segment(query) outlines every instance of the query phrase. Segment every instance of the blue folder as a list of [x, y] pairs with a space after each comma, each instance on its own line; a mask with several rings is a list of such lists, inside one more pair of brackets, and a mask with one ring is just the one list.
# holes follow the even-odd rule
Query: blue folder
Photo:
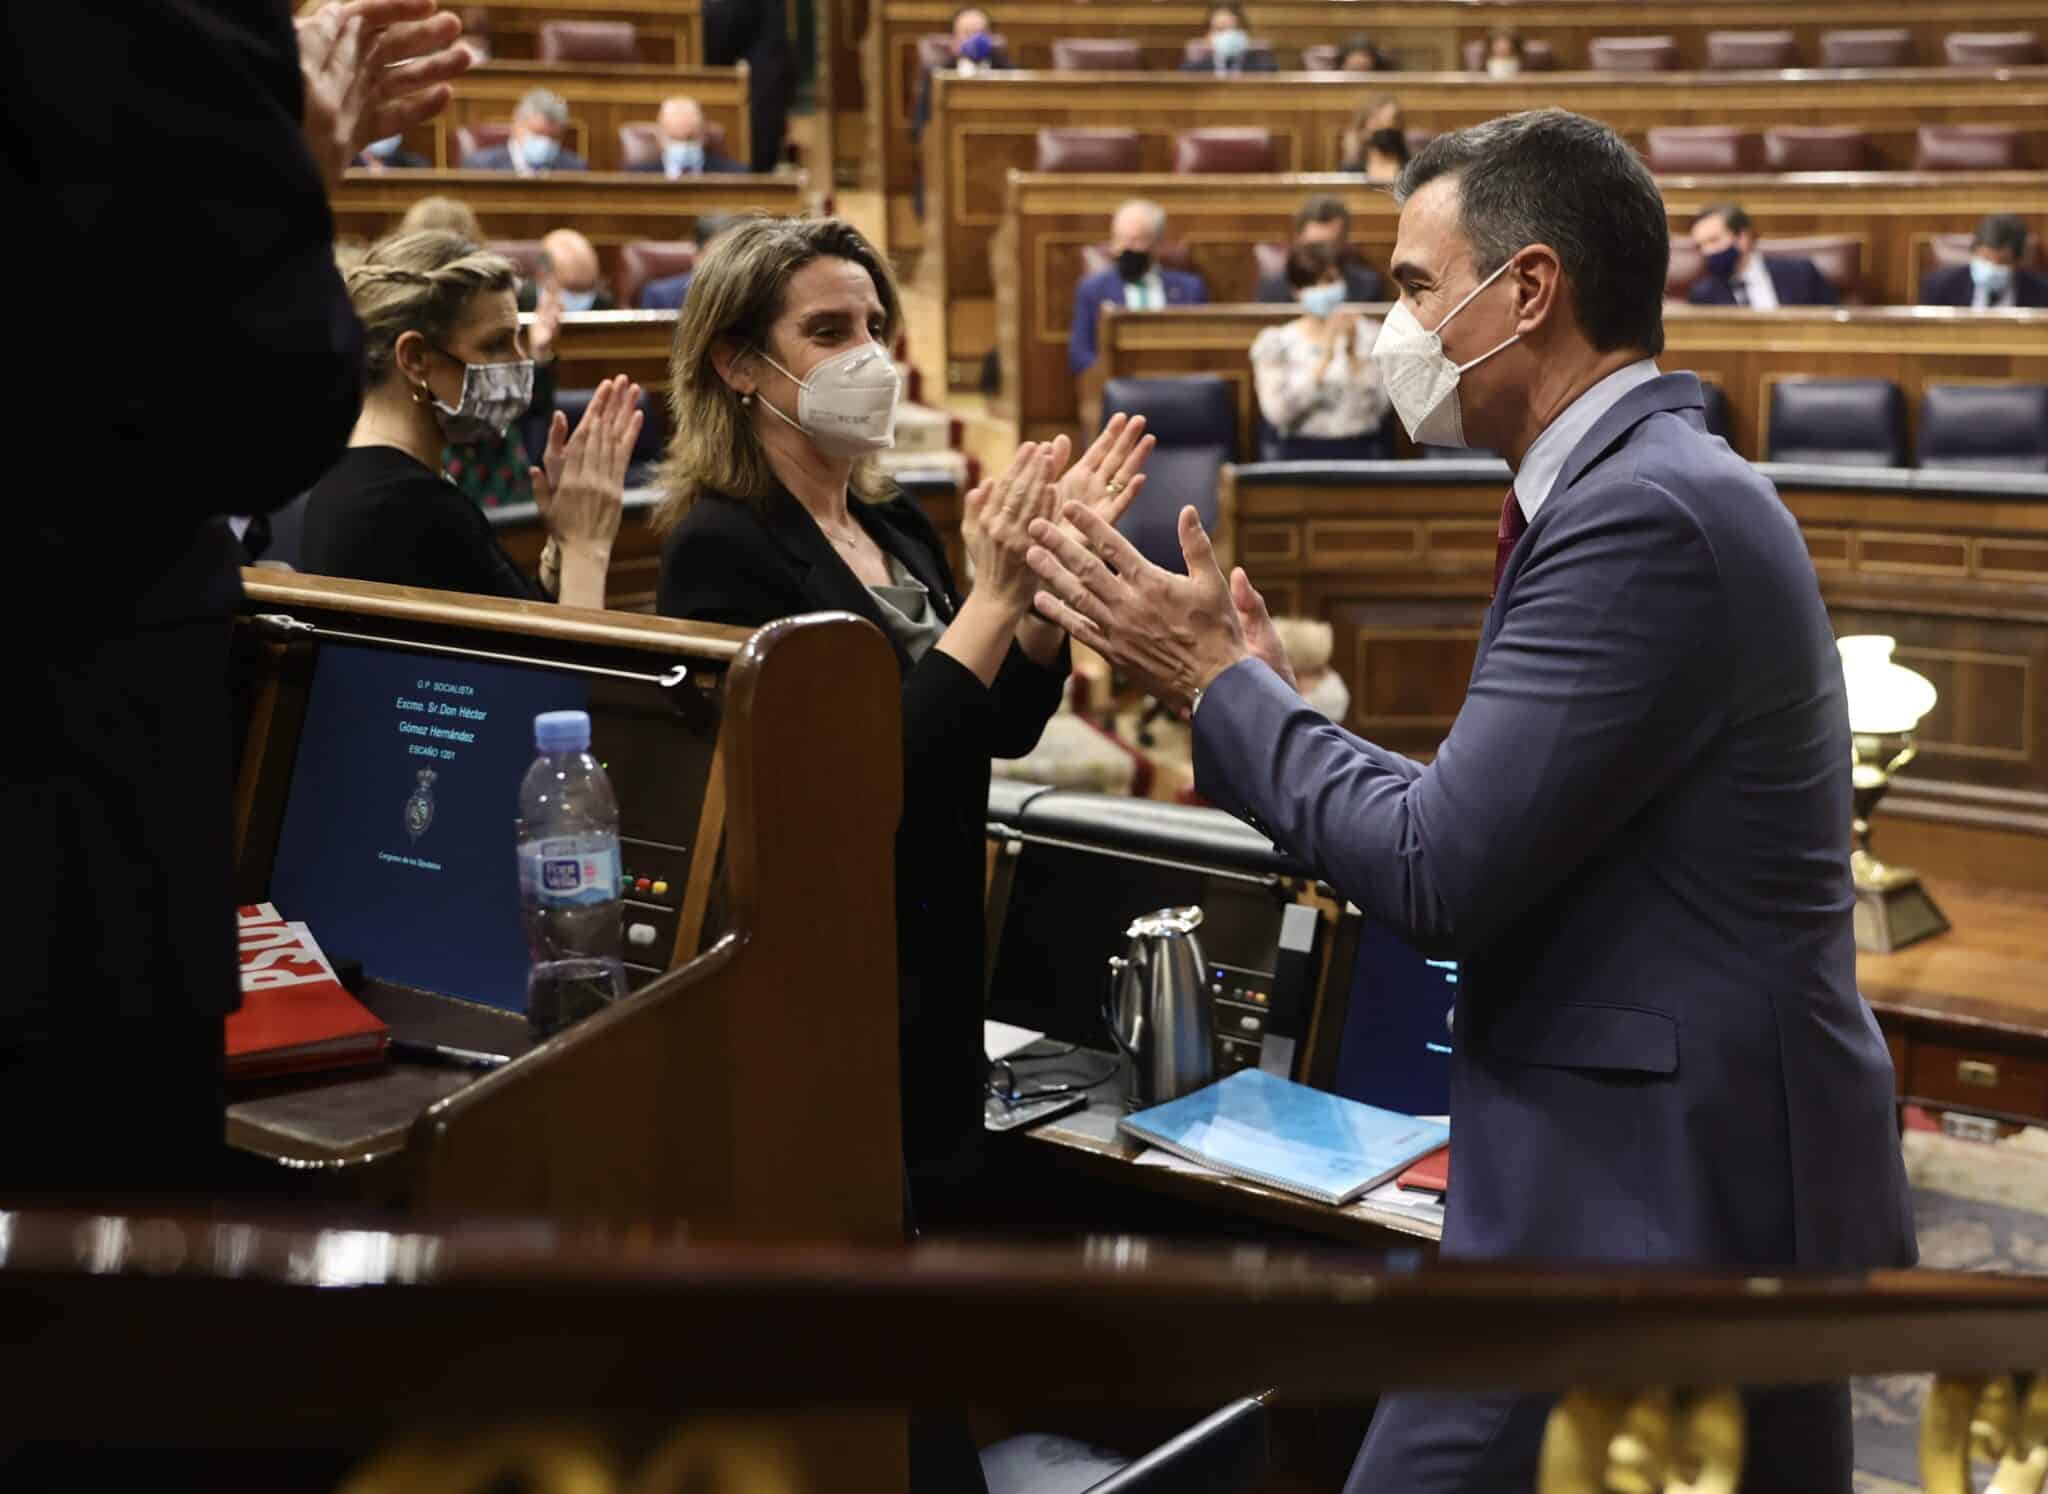
[[1253, 1069], [1243, 1069], [1201, 1090], [1121, 1119], [1121, 1129], [1137, 1139], [1218, 1171], [1338, 1206], [1347, 1204], [1448, 1142], [1449, 1126], [1351, 1101]]

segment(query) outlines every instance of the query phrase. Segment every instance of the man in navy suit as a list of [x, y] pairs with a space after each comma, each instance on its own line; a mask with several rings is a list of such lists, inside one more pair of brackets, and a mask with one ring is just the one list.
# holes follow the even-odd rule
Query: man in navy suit
[[1208, 299], [1207, 287], [1198, 274], [1164, 268], [1157, 263], [1154, 252], [1163, 236], [1167, 218], [1163, 208], [1148, 200], [1132, 199], [1121, 204], [1111, 219], [1110, 248], [1116, 262], [1110, 267], [1083, 276], [1077, 284], [1069, 347], [1069, 370], [1077, 376], [1095, 363], [1098, 313], [1103, 304], [1120, 304], [1133, 309], [1156, 309], [1171, 305], [1205, 304]]
[[1919, 304], [1977, 309], [2048, 308], [2048, 276], [2020, 265], [2030, 237], [2024, 220], [2013, 214], [1989, 214], [1981, 220], [1973, 237], [1971, 257], [1966, 264], [1933, 270], [1921, 282]]
[[658, 158], [628, 165], [625, 170], [646, 173], [660, 172], [671, 180], [694, 175], [746, 173], [747, 166], [731, 159], [710, 145], [701, 106], [692, 97], [677, 95], [664, 100], [658, 113], [657, 130], [662, 146]]
[[525, 177], [556, 171], [588, 171], [588, 161], [562, 144], [568, 120], [568, 108], [560, 96], [547, 89], [536, 89], [523, 96], [515, 109], [511, 135], [505, 144], [485, 147], [462, 160], [462, 169], [512, 171]]
[[1722, 204], [1705, 208], [1695, 220], [1690, 233], [1705, 262], [1705, 273], [1692, 285], [1687, 298], [1694, 305], [1741, 305], [1761, 309], [1791, 306], [1839, 304], [1839, 293], [1811, 260], [1796, 256], [1766, 256], [1759, 251], [1752, 221], [1738, 204]]
[[[1451, 1090], [1453, 1152], [1443, 1255], [1470, 1260], [1690, 1266], [1775, 1274], [1907, 1266], [1916, 1254], [1886, 1046], [1855, 985], [1850, 844], [1850, 739], [1841, 664], [1801, 533], [1768, 481], [1705, 431], [1697, 378], [1658, 372], [1668, 227], [1655, 180], [1622, 139], [1598, 122], [1546, 109], [1439, 136], [1406, 169], [1392, 275], [1401, 292], [1373, 350], [1398, 413], [1419, 443], [1483, 446], [1504, 454], [1515, 478], [1503, 506], [1492, 597], [1464, 705], [1432, 762], [1423, 765], [1347, 733], [1303, 703], [1262, 602], [1241, 570], [1224, 580], [1192, 508], [1180, 516], [1187, 576], [1151, 567], [1110, 528], [1064, 510], [1081, 537], [1038, 524], [1039, 608], [1170, 700], [1191, 701], [1197, 788], [1315, 866], [1369, 916], [1421, 947], [1462, 960]], [[1349, 1485], [1356, 1494], [1530, 1489], [1549, 1397], [1430, 1394], [1383, 1399]], [[1746, 1494], [1848, 1494], [1852, 1463], [1846, 1385], [1747, 1390]]]
[[1275, 72], [1278, 65], [1269, 51], [1253, 50], [1250, 45], [1246, 12], [1240, 4], [1224, 4], [1211, 7], [1207, 30], [1207, 55], [1186, 59], [1181, 64], [1181, 71], [1188, 73], [1212, 73], [1223, 77], [1255, 72]]

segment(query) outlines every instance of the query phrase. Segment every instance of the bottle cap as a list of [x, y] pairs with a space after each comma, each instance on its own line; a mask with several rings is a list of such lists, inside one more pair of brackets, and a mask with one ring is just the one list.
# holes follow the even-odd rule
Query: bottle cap
[[586, 752], [590, 743], [590, 719], [587, 712], [570, 710], [540, 713], [535, 719], [535, 739], [538, 750], [545, 752]]

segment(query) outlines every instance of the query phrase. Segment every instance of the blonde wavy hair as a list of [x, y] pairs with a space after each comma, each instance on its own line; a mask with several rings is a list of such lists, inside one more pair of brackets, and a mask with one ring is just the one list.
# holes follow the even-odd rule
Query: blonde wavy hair
[[417, 199], [406, 211], [392, 237], [429, 229], [455, 233], [474, 242], [482, 242], [484, 235], [477, 214], [463, 199], [436, 194]]
[[[757, 503], [774, 491], [777, 481], [742, 398], [719, 376], [712, 352], [722, 338], [740, 347], [763, 349], [783, 308], [789, 278], [821, 257], [846, 259], [867, 271], [885, 316], [881, 344], [891, 347], [902, 325], [902, 307], [895, 281], [882, 255], [850, 224], [835, 218], [794, 219], [749, 215], [723, 229], [694, 272], [678, 318], [671, 354], [669, 392], [671, 438], [658, 475], [664, 495], [650, 521], [658, 532], [672, 528], [706, 492]], [[893, 489], [872, 458], [854, 464], [850, 490], [870, 502], [889, 496]]]
[[396, 343], [406, 331], [418, 331], [430, 342], [445, 349], [476, 293], [513, 291], [518, 273], [510, 260], [483, 250], [461, 235], [435, 230], [396, 234], [374, 244], [344, 276], [346, 287], [365, 332], [366, 373], [370, 386], [380, 384], [393, 369]]

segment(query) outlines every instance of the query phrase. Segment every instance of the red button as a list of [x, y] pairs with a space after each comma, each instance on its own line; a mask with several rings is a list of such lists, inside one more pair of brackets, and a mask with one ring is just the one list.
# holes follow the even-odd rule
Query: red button
[[634, 889], [639, 892], [647, 892], [651, 885], [650, 879], [645, 877], [635, 878], [634, 885]]

